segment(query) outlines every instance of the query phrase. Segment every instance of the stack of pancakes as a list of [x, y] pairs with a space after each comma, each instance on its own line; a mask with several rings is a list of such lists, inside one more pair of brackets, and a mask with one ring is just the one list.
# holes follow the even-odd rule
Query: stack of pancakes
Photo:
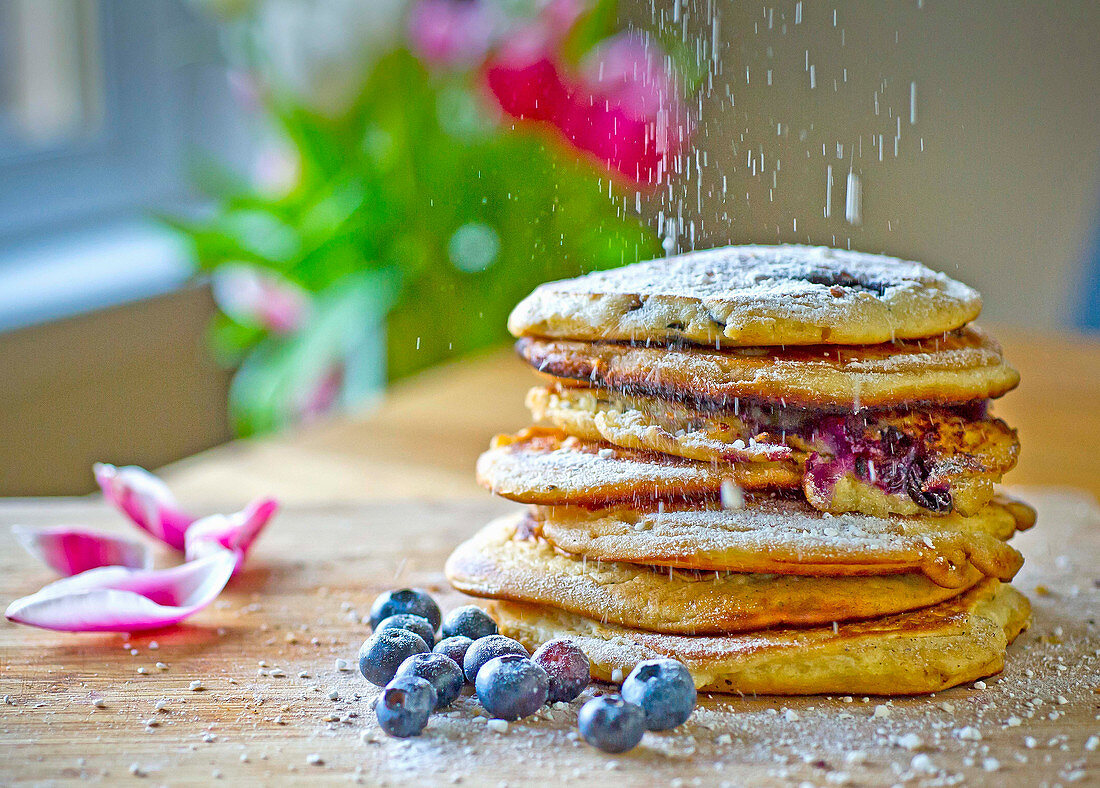
[[1028, 624], [1029, 602], [1008, 584], [1023, 562], [1006, 540], [1034, 523], [1034, 510], [996, 493], [993, 485], [1016, 463], [1016, 432], [989, 414], [989, 401], [1017, 386], [1018, 376], [991, 338], [969, 323], [981, 310], [977, 292], [917, 263], [874, 255], [800, 246], [723, 247], [542, 285], [516, 307], [509, 321], [520, 354], [544, 379], [526, 398], [536, 425], [511, 436], [498, 436], [478, 464], [478, 481], [500, 495], [529, 505], [524, 512], [493, 522], [454, 552], [447, 564], [448, 579], [462, 592], [492, 598], [501, 630], [531, 647], [554, 637], [572, 636], [589, 655], [595, 677], [613, 681], [642, 659], [668, 655], [686, 662], [702, 690], [750, 693], [913, 693], [934, 691], [1000, 671], [1007, 645]]

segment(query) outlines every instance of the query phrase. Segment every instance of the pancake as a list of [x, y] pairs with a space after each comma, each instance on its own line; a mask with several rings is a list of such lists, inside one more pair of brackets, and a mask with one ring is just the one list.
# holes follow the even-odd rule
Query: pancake
[[782, 625], [805, 626], [881, 616], [931, 605], [952, 597], [983, 579], [980, 572], [971, 568], [955, 589], [938, 586], [920, 573], [859, 577], [829, 577], [686, 571], [588, 559], [560, 552], [546, 542], [531, 537], [523, 514], [495, 520], [454, 551], [446, 563], [446, 577], [456, 589], [472, 595], [550, 606], [622, 626], [672, 634], [704, 634], [749, 631]]
[[602, 341], [595, 342], [525, 338], [516, 343], [519, 354], [537, 370], [571, 384], [660, 397], [710, 408], [737, 408], [737, 400], [760, 400], [778, 405], [843, 411], [924, 403], [951, 404], [1001, 396], [1018, 385], [1019, 373], [1004, 360], [999, 344], [975, 326], [968, 327], [929, 339], [897, 342], [860, 347], [819, 346], [775, 348], [737, 348], [725, 350], [687, 346], [634, 345]]
[[588, 340], [618, 340], [665, 343], [687, 341], [710, 347], [822, 344], [872, 344], [900, 339], [929, 337], [958, 328], [978, 316], [982, 303], [978, 292], [919, 263], [883, 256], [820, 247], [790, 246], [732, 246], [659, 259], [541, 285], [515, 307], [507, 324], [513, 335]]
[[988, 577], [1009, 581], [1021, 567], [1023, 557], [1004, 541], [1034, 523], [1034, 510], [1019, 502], [996, 501], [986, 505], [976, 516], [876, 518], [857, 514], [826, 516], [799, 501], [767, 498], [748, 499], [742, 509], [725, 509], [720, 506], [639, 510], [623, 507], [594, 511], [576, 507], [536, 507], [533, 514], [533, 533], [560, 550], [592, 559], [702, 570], [803, 575], [850, 576], [921, 572], [938, 585], [949, 588], [967, 584], [975, 570]]
[[593, 677], [607, 682], [626, 675], [642, 660], [664, 657], [678, 658], [687, 665], [699, 690], [712, 692], [788, 695], [815, 694], [903, 695], [935, 692], [995, 674], [1003, 669], [1007, 645], [1027, 626], [1031, 607], [1023, 594], [995, 580], [987, 580], [962, 595], [929, 608], [868, 621], [808, 629], [782, 629], [714, 637], [672, 636], [614, 626], [550, 607], [494, 601], [489, 609], [503, 634], [518, 640], [530, 650], [555, 637], [569, 637], [589, 656]]
[[802, 472], [791, 462], [755, 462], [717, 465], [700, 463], [659, 454], [609, 446], [568, 436], [560, 430], [527, 428], [514, 436], [497, 435], [488, 451], [482, 454], [477, 463], [477, 478], [480, 484], [503, 497], [531, 504], [567, 504], [601, 506], [614, 502], [666, 500], [702, 500], [718, 496], [723, 479], [733, 479], [740, 487], [750, 490], [797, 488], [802, 479]]
[[[529, 428], [513, 436], [497, 436], [476, 465], [479, 483], [501, 496], [531, 504], [601, 506], [617, 502], [718, 500], [724, 479], [750, 491], [800, 489], [816, 509], [838, 513], [852, 511], [875, 515], [974, 514], [994, 496], [994, 486], [1016, 462], [1018, 444], [1015, 433], [999, 420], [944, 410], [858, 414], [823, 418], [784, 412], [763, 416], [694, 413], [673, 403], [601, 397], [594, 390], [550, 392], [536, 389], [534, 410], [541, 420], [565, 428]], [[675, 454], [694, 454], [711, 461], [701, 463]], [[752, 460], [728, 462], [728, 457]]]

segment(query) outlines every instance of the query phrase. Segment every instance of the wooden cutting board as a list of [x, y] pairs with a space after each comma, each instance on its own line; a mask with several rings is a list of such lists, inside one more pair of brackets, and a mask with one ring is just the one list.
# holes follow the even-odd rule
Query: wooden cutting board
[[[135, 636], [54, 633], [0, 623], [0, 784], [147, 780], [154, 784], [266, 784], [279, 781], [522, 785], [572, 780], [647, 785], [745, 784], [888, 785], [911, 780], [916, 784], [1098, 784], [1100, 776], [1100, 510], [1077, 493], [1033, 490], [1026, 496], [1040, 507], [1040, 525], [1016, 541], [1029, 560], [1015, 582], [1035, 603], [1034, 624], [1011, 649], [1006, 672], [984, 684], [916, 698], [705, 698], [690, 723], [673, 732], [647, 735], [641, 747], [623, 756], [605, 756], [577, 740], [575, 724], [577, 705], [492, 731], [471, 698], [461, 699], [451, 713], [434, 717], [422, 737], [404, 741], [387, 738], [376, 726], [369, 704], [377, 691], [355, 673], [336, 670], [337, 657], [351, 662], [368, 631], [362, 619], [378, 591], [417, 584], [435, 590], [446, 609], [461, 599], [446, 589], [440, 570], [450, 547], [508, 505], [492, 501], [448, 504], [408, 503], [291, 509], [280, 514], [257, 545], [245, 570], [212, 606], [181, 627]], [[29, 501], [0, 503], [0, 600], [5, 604], [44, 585], [52, 576], [17, 546], [6, 526], [78, 523], [124, 532], [127, 525], [103, 504], [87, 501]]]

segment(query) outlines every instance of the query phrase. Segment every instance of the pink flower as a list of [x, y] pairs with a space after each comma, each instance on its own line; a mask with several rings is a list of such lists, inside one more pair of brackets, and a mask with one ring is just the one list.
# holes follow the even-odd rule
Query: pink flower
[[497, 16], [489, 5], [481, 0], [418, 0], [409, 13], [408, 32], [413, 51], [424, 61], [434, 67], [451, 69], [471, 66], [481, 61], [490, 47], [498, 26]]
[[542, 121], [557, 124], [572, 102], [572, 88], [565, 83], [555, 56], [548, 47], [545, 39], [539, 32], [528, 30], [510, 40], [488, 63], [485, 70], [486, 84], [505, 113], [519, 120]]
[[683, 149], [689, 135], [687, 116], [675, 77], [665, 65], [662, 54], [637, 34], [625, 33], [604, 42], [587, 59], [582, 73], [583, 89], [576, 95], [586, 97], [575, 102], [562, 124], [563, 133], [579, 148], [593, 154], [609, 168], [637, 182], [650, 183], [660, 180], [667, 171], [669, 158]]
[[322, 374], [309, 382], [309, 386], [299, 393], [293, 404], [295, 421], [306, 423], [313, 421], [333, 411], [340, 400], [346, 380], [346, 365], [341, 362], [333, 362]]
[[586, 59], [582, 68], [583, 82], [593, 96], [621, 109], [628, 117], [654, 123], [663, 110], [673, 116], [682, 115], [679, 87], [673, 74], [665, 64], [665, 55], [642, 36], [636, 33], [624, 33], [603, 41]]
[[88, 570], [105, 566], [118, 566], [147, 569], [152, 567], [152, 555], [147, 546], [137, 541], [110, 534], [63, 526], [41, 529], [31, 529], [20, 526], [13, 526], [13, 533], [22, 546], [32, 555], [60, 574], [66, 576], [76, 575]]
[[505, 113], [519, 120], [541, 121], [553, 124], [574, 147], [595, 157], [606, 167], [639, 183], [655, 183], [667, 172], [670, 158], [684, 148], [690, 134], [686, 110], [681, 100], [679, 87], [662, 54], [638, 34], [622, 34], [606, 41], [591, 54], [578, 77], [567, 76], [557, 54], [558, 39], [542, 24], [527, 28], [508, 41], [486, 67], [486, 83]]
[[592, 98], [587, 103], [577, 102], [562, 121], [561, 130], [575, 147], [592, 155], [607, 167], [639, 183], [645, 183], [658, 180], [661, 158], [647, 122], [631, 117], [626, 111], [603, 100]]
[[252, 544], [276, 512], [279, 506], [273, 498], [256, 500], [243, 510], [230, 515], [216, 514], [201, 519], [193, 523], [186, 533], [186, 557], [189, 562], [226, 548], [237, 556], [234, 572], [240, 569]]
[[308, 318], [311, 308], [309, 295], [296, 284], [276, 274], [245, 263], [231, 263], [220, 267], [214, 272], [212, 280], [214, 297], [220, 309], [237, 322], [262, 328], [277, 334], [291, 334], [302, 326]]
[[109, 464], [97, 463], [93, 468], [96, 479], [106, 498], [133, 521], [136, 525], [175, 549], [183, 551], [185, 547], [185, 533], [195, 519], [181, 510], [174, 496], [162, 480], [140, 467], [130, 466], [119, 468]]
[[138, 631], [176, 624], [206, 606], [218, 596], [232, 575], [237, 562], [237, 556], [229, 550], [220, 549], [202, 558], [165, 570], [135, 569], [119, 566], [97, 568], [51, 583], [35, 594], [15, 600], [8, 607], [4, 615], [11, 621], [59, 631]]

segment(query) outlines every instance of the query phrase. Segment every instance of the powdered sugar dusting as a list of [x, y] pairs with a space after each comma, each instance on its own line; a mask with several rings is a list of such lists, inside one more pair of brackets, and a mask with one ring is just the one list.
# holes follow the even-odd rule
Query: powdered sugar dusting
[[1014, 534], [1017, 523], [1010, 511], [995, 501], [973, 517], [875, 517], [854, 513], [830, 515], [793, 500], [750, 498], [744, 508], [732, 509], [716, 504], [690, 508], [668, 507], [661, 510], [614, 509], [595, 511], [572, 507], [538, 507], [536, 515], [543, 535], [566, 551], [611, 560], [742, 571], [771, 571], [804, 574], [827, 573], [858, 573], [877, 566], [878, 571], [922, 571], [937, 583], [951, 586], [966, 582], [973, 568], [1004, 580], [1010, 580], [1023, 562], [1018, 552], [1002, 542]]
[[950, 598], [983, 579], [974, 571], [954, 589], [937, 586], [919, 574], [891, 574], [862, 577], [830, 576], [811, 577], [779, 574], [699, 571], [645, 566], [565, 554], [538, 540], [526, 537], [521, 528], [522, 516], [496, 520], [455, 550], [446, 564], [447, 577], [457, 589], [476, 595], [556, 606], [581, 615], [653, 631], [694, 634], [751, 631], [779, 625], [806, 626], [834, 621], [875, 617], [931, 605]]
[[914, 261], [831, 248], [794, 245], [721, 247], [645, 262], [548, 284], [542, 287], [555, 292], [636, 294], [642, 298], [657, 295], [709, 301], [748, 300], [780, 311], [791, 298], [815, 297], [814, 306], [826, 313], [837, 300], [829, 288], [841, 286], [882, 294], [894, 288], [932, 287], [943, 290], [960, 300], [977, 298], [974, 290]]
[[723, 348], [640, 346], [560, 340], [522, 339], [517, 347], [522, 356], [540, 371], [560, 377], [584, 380], [595, 386], [729, 405], [736, 396], [851, 409], [857, 398], [863, 407], [910, 401], [961, 401], [1000, 396], [1017, 385], [1020, 376], [1004, 359], [997, 343], [973, 326], [934, 339], [858, 347], [823, 346], [775, 348]]
[[528, 430], [512, 438], [505, 436], [497, 437], [496, 445], [479, 458], [477, 468], [479, 482], [497, 494], [531, 503], [547, 503], [626, 500], [638, 497], [650, 499], [663, 495], [678, 498], [704, 497], [716, 494], [723, 478], [733, 471], [728, 468], [618, 447], [609, 447], [549, 430]]

